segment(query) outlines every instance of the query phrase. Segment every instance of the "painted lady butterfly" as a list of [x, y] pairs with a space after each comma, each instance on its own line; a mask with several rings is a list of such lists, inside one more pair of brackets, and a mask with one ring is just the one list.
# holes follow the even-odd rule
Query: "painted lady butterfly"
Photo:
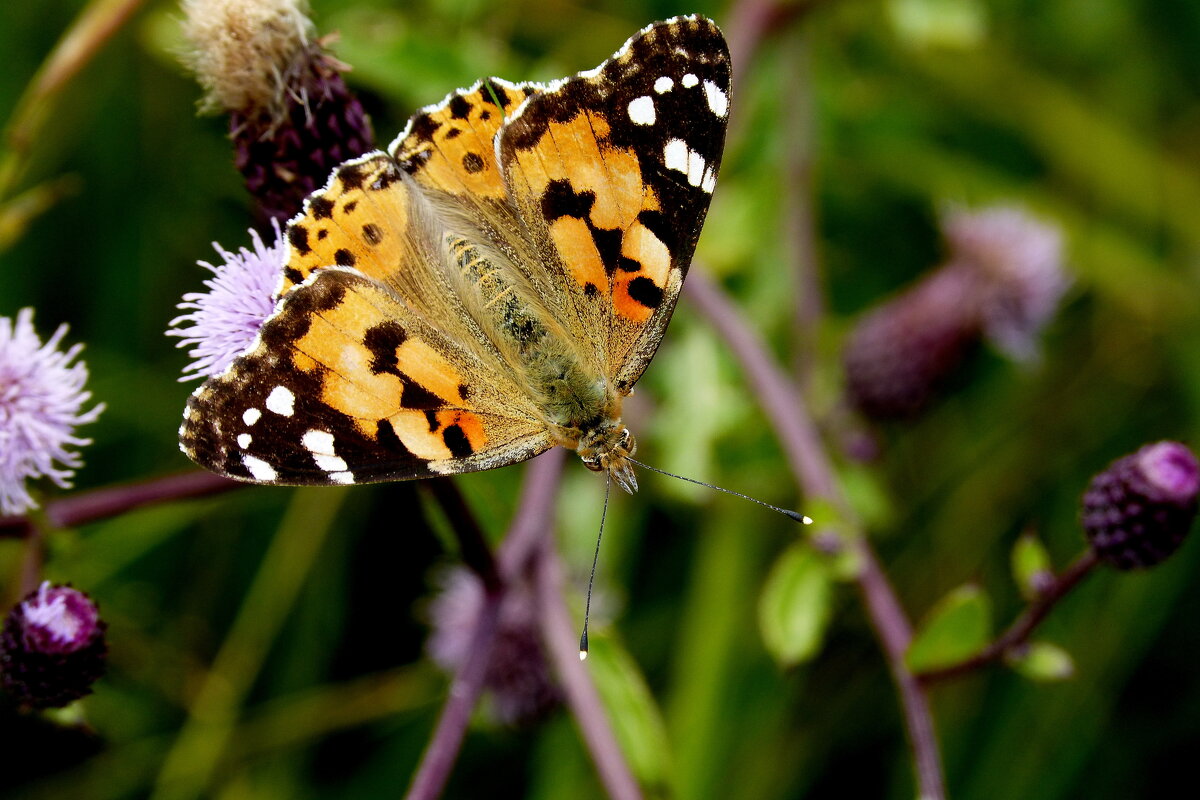
[[232, 478], [269, 484], [346, 484], [462, 473], [513, 464], [558, 445], [574, 450], [591, 470], [606, 471], [627, 491], [636, 490], [633, 437], [622, 422], [621, 405], [653, 356], [671, 317], [706, 214], [719, 167], [730, 103], [730, 60], [724, 37], [712, 21], [694, 15], [649, 25], [597, 68], [546, 85], [487, 79], [417, 113], [386, 152], [374, 152], [341, 165], [287, 228], [288, 250], [277, 306], [250, 347], [223, 375], [208, 380], [189, 398], [180, 434], [181, 450], [202, 466]]

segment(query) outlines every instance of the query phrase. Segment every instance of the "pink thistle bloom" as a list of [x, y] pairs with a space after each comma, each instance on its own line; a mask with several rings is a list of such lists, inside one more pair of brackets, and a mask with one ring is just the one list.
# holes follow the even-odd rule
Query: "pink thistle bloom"
[[167, 335], [180, 337], [179, 347], [190, 347], [189, 355], [193, 360], [185, 369], [180, 381], [213, 377], [222, 374], [253, 342], [263, 322], [275, 308], [275, 293], [281, 281], [285, 248], [278, 223], [274, 221], [275, 241], [268, 247], [256, 232], [251, 230], [253, 249], [242, 248], [236, 253], [228, 252], [214, 241], [213, 246], [224, 262], [216, 266], [203, 261], [197, 262], [214, 274], [203, 282], [208, 291], [186, 293], [177, 308], [187, 312], [171, 321]]
[[92, 440], [75, 436], [75, 427], [97, 420], [105, 405], [99, 403], [86, 412], [81, 409], [91, 398], [91, 393], [83, 389], [89, 375], [85, 363], [76, 360], [83, 346], [77, 343], [62, 353], [59, 346], [68, 329], [63, 323], [43, 345], [33, 326], [33, 309], [25, 308], [18, 312], [16, 320], [0, 316], [0, 515], [19, 514], [37, 506], [24, 484], [28, 478], [49, 477], [58, 487], [69, 488], [74, 471], [82, 465], [81, 457], [72, 449], [90, 444]]

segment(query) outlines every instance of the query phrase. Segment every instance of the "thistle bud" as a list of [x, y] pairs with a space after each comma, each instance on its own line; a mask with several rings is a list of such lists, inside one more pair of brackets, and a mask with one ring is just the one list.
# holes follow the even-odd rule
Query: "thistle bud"
[[1118, 459], [1093, 479], [1083, 497], [1082, 524], [1092, 548], [1100, 557], [1114, 567], [1124, 570], [1155, 565], [1172, 555], [1183, 542], [1197, 513], [1197, 497], [1200, 492], [1200, 465], [1190, 450], [1178, 442], [1164, 441], [1146, 446], [1134, 453]]
[[968, 271], [958, 268], [943, 268], [863, 317], [851, 333], [842, 354], [849, 399], [864, 415], [876, 419], [901, 419], [915, 417], [939, 395], [979, 338], [973, 293], [974, 279]]
[[87, 595], [68, 586], [55, 586], [45, 582], [10, 611], [0, 636], [0, 677], [6, 690], [20, 703], [38, 709], [64, 706], [90, 693], [92, 684], [105, 673], [107, 649], [105, 637], [106, 624], [101, 620], [96, 606]]
[[1013, 208], [994, 208], [976, 212], [955, 211], [944, 216], [943, 225], [949, 249], [947, 263], [865, 315], [850, 333], [843, 355], [849, 401], [865, 415], [877, 419], [914, 418], [946, 389], [970, 352], [986, 339], [1011, 358], [1028, 359], [1036, 352], [1037, 335], [1053, 315], [1070, 281], [1062, 266], [1061, 232]]
[[206, 92], [201, 109], [228, 112], [237, 168], [266, 216], [284, 222], [301, 210], [303, 199], [322, 186], [335, 166], [372, 149], [374, 139], [362, 106], [340, 76], [347, 67], [324, 50], [327, 40], [313, 39], [314, 29], [305, 4], [297, 0], [185, 0], [185, 34], [192, 47], [186, 58]]

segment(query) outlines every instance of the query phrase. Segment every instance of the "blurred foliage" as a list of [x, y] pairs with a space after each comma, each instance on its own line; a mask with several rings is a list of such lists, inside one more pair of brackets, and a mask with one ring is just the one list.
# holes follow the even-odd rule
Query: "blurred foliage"
[[[998, 627], [1022, 607], [1009, 555], [1021, 532], [1033, 529], [1060, 567], [1082, 548], [1076, 505], [1088, 478], [1114, 458], [1160, 437], [1196, 441], [1200, 415], [1200, 5], [1184, 0], [810, 0], [797, 23], [771, 33], [737, 80], [730, 143], [697, 260], [722, 280], [783, 362], [817, 363], [808, 394], [838, 442], [837, 346], [853, 315], [936, 264], [942, 251], [935, 216], [947, 204], [1019, 203], [1064, 226], [1078, 283], [1032, 368], [984, 356], [967, 384], [916, 425], [883, 430], [876, 466], [846, 465], [846, 476], [910, 616], [919, 620], [950, 588], [970, 580], [990, 597]], [[199, 692], [224, 692], [210, 735], [223, 737], [207, 797], [391, 797], [408, 784], [448, 686], [421, 655], [434, 568], [457, 557], [415, 484], [327, 492], [259, 488], [140, 512], [53, 536], [46, 572], [95, 596], [110, 624], [111, 671], [82, 709], [94, 733], [55, 734], [41, 721], [0, 712], [1, 790], [25, 797], [145, 797], [173, 747], [198, 735], [185, 710]], [[740, 501], [646, 474], [638, 496], [615, 498], [598, 579], [595, 674], [640, 777], [654, 796], [681, 798], [912, 797], [904, 730], [887, 670], [850, 586], [801, 591], [805, 575], [778, 576], [762, 600], [772, 566], [796, 539], [794, 525]], [[195, 116], [198, 88], [177, 64], [176, 6], [149, 1], [51, 104], [0, 228], [0, 315], [33, 305], [43, 334], [65, 320], [86, 349], [95, 395], [108, 404], [77, 480], [82, 489], [186, 469], [174, 439], [187, 388], [175, 382], [185, 359], [162, 334], [181, 294], [198, 288], [212, 240], [232, 249], [246, 243], [251, 217], [219, 118]], [[1153, 797], [1190, 778], [1190, 758], [1200, 727], [1200, 626], [1200, 546], [1193, 543], [1153, 573], [1093, 575], [1039, 629], [1038, 675], [1074, 661], [1074, 679], [1041, 686], [999, 665], [933, 691], [952, 796], [961, 800]], [[709, 13], [733, 36], [737, 12], [724, 5], [609, 0], [596, 4], [313, 0], [318, 30], [340, 32], [336, 48], [386, 144], [413, 110], [483, 75], [547, 80], [595, 65], [644, 23], [683, 12]], [[771, 430], [725, 349], [685, 298], [627, 417], [648, 462], [803, 509]], [[469, 735], [446, 796], [600, 797], [598, 782], [570, 718], [562, 711], [530, 730], [500, 730], [481, 716]], [[5, 119], [82, 4], [80, 0], [6, 3], [0, 14], [0, 119]], [[560, 502], [559, 531], [577, 602], [582, 600], [603, 484], [572, 463]], [[766, 642], [757, 623], [761, 605], [781, 593], [830, 604], [831, 622], [814, 658], [787, 670], [774, 659], [806, 619], [772, 611]], [[520, 466], [458, 481], [489, 534], [499, 538], [512, 514]], [[815, 335], [796, 336], [798, 236], [811, 224], [828, 314]], [[0, 586], [11, 601], [22, 549], [0, 541]]]

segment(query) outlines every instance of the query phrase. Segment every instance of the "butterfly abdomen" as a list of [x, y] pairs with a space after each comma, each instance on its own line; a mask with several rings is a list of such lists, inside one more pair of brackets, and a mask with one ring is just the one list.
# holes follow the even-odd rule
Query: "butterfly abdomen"
[[611, 418], [614, 412], [612, 394], [603, 375], [588, 367], [577, 347], [573, 346], [560, 326], [531, 301], [513, 267], [500, 255], [489, 255], [487, 250], [460, 236], [448, 234], [446, 240], [448, 251], [461, 275], [477, 294], [476, 310], [481, 328], [489, 334], [494, 344], [526, 378], [524, 382], [549, 426], [574, 431], [593, 427], [598, 420]]

